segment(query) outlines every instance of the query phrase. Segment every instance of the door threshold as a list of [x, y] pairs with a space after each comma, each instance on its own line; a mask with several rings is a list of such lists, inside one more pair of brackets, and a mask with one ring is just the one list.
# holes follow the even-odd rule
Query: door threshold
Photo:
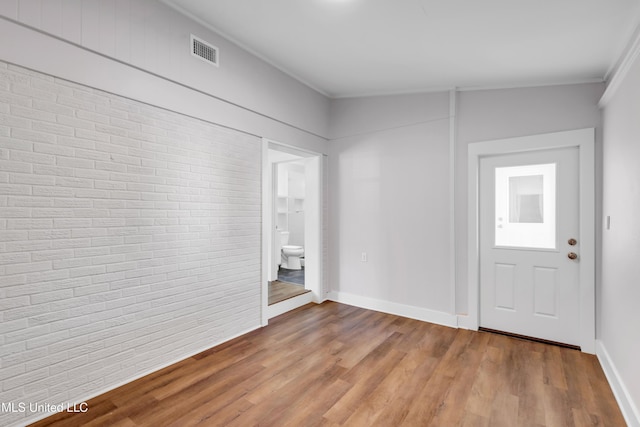
[[581, 351], [581, 347], [579, 346], [558, 342], [550, 340], [522, 335], [509, 332], [492, 329], [483, 327], [479, 327], [478, 330], [484, 332], [492, 333], [519, 339], [552, 345], [564, 348]]

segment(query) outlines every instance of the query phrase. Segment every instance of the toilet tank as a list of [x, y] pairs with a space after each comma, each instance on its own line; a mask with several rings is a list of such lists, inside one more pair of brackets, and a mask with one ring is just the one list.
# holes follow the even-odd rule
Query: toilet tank
[[283, 246], [288, 244], [289, 240], [289, 235], [290, 235], [289, 231], [279, 231], [280, 237], [280, 246]]

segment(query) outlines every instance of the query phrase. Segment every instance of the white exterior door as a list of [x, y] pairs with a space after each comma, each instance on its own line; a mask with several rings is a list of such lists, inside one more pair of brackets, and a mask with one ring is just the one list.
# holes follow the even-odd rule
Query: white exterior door
[[484, 157], [480, 158], [479, 175], [480, 326], [486, 328], [578, 346], [581, 342], [580, 325], [580, 213], [579, 150], [577, 146]]

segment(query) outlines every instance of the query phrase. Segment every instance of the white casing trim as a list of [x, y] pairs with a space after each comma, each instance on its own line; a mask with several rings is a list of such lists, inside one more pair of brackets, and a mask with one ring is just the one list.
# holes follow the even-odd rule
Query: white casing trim
[[331, 291], [328, 295], [328, 300], [367, 309], [405, 317], [436, 324], [457, 328], [458, 324], [456, 315], [424, 308], [370, 298], [343, 292]]
[[307, 293], [297, 296], [269, 306], [267, 308], [267, 317], [270, 319], [305, 305], [313, 302], [313, 292], [307, 292]]
[[596, 354], [622, 413], [628, 426], [631, 427], [640, 427], [640, 411], [633, 401], [624, 383], [606, 349], [602, 340], [596, 340]]
[[469, 329], [475, 330], [480, 326], [480, 313], [479, 298], [480, 290], [479, 269], [480, 253], [479, 244], [478, 175], [480, 158], [484, 156], [567, 147], [580, 147], [580, 166], [579, 170], [580, 190], [580, 227], [581, 251], [580, 278], [581, 282], [580, 293], [580, 334], [579, 341], [582, 352], [595, 354], [595, 215], [595, 128], [586, 128], [574, 130], [479, 142], [469, 144], [468, 155], [468, 210], [467, 214], [468, 226], [468, 289], [469, 301], [467, 325]]
[[475, 320], [472, 320], [470, 316], [462, 314], [458, 314], [457, 316], [457, 320], [458, 328], [462, 329], [478, 331], [478, 327], [476, 324]]

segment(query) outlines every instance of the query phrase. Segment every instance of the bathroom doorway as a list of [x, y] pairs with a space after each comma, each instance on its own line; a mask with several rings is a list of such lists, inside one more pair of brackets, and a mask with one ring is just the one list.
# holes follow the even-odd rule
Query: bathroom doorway
[[268, 319], [311, 302], [319, 302], [323, 301], [322, 279], [322, 155], [306, 151], [263, 139], [263, 325], [268, 324]]

